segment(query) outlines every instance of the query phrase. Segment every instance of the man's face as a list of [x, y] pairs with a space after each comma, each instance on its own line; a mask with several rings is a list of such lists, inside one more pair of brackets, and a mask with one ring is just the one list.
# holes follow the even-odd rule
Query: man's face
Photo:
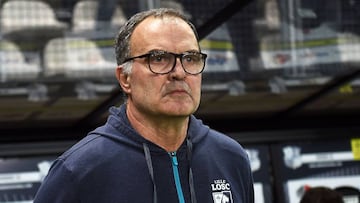
[[[133, 61], [133, 65], [132, 72], [127, 79], [129, 86], [127, 90], [129, 95], [128, 102], [134, 106], [139, 111], [148, 115], [153, 115], [157, 116], [161, 115], [172, 116], [187, 116], [195, 111], [198, 107], [200, 102], [201, 86], [201, 74], [195, 75], [187, 74], [183, 69], [179, 58], [177, 59], [175, 68], [170, 73], [162, 75], [152, 73], [149, 69], [146, 58], [138, 58]], [[130, 44], [132, 57], [145, 54], [153, 50], [162, 50], [175, 53], [183, 53], [187, 51], [199, 51], [197, 40], [192, 30], [188, 24], [180, 19], [171, 17], [159, 18], [149, 17], [140, 23], [135, 29], [132, 35]]]

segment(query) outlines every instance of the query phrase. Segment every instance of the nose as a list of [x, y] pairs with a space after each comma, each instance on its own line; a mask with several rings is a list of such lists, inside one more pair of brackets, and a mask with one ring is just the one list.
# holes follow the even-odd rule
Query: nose
[[176, 58], [175, 56], [174, 64], [171, 72], [170, 73], [171, 77], [175, 79], [181, 79], [185, 77], [186, 75], [186, 73], [182, 64], [181, 60], [181, 56], [177, 56]]

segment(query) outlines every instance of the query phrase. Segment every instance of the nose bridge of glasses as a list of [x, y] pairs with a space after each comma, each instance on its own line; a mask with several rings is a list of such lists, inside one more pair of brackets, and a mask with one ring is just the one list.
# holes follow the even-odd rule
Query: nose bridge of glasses
[[[185, 69], [185, 68], [183, 64], [183, 60], [182, 62], [184, 54], [179, 54], [171, 53], [173, 56], [173, 61], [174, 59], [172, 70], [173, 72], [174, 70], [175, 69], [177, 64], [179, 64], [182, 70], [186, 72]], [[179, 63], [178, 61], [179, 58]]]

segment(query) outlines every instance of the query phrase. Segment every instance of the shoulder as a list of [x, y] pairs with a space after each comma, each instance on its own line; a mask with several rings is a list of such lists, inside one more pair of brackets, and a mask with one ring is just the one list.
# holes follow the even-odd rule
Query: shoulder
[[56, 160], [59, 161], [69, 170], [74, 172], [84, 170], [84, 168], [97, 165], [107, 160], [106, 156], [107, 157], [112, 155], [111, 151], [114, 151], [116, 144], [112, 141], [100, 135], [96, 134], [90, 134], [85, 137], [79, 141], [67, 150], [61, 155]]
[[208, 138], [214, 144], [221, 146], [224, 146], [231, 149], [243, 151], [244, 150], [241, 144], [237, 141], [226, 134], [220, 132], [210, 128], [207, 139]]
[[93, 134], [91, 134], [87, 136], [80, 140], [63, 153], [59, 158], [59, 159], [64, 160], [78, 156], [80, 154], [97, 153], [97, 151], [93, 150], [92, 149], [97, 146], [97, 145], [100, 141], [101, 143], [103, 138], [99, 135]]
[[240, 157], [242, 161], [244, 161], [248, 162], [248, 156], [245, 150], [241, 144], [237, 141], [229, 136], [216, 130], [212, 129], [210, 129], [204, 139], [203, 138], [201, 142], [199, 142], [197, 146], [217, 156], [225, 158], [226, 157], [231, 159], [235, 156], [238, 161]]

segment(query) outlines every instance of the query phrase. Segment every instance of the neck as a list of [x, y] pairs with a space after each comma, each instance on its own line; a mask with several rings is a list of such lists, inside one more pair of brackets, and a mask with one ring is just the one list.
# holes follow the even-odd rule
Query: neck
[[185, 139], [187, 133], [189, 117], [162, 116], [154, 115], [143, 114], [130, 106], [132, 105], [127, 105], [127, 116], [132, 126], [141, 136], [159, 146], [168, 152], [175, 151], [179, 148]]

